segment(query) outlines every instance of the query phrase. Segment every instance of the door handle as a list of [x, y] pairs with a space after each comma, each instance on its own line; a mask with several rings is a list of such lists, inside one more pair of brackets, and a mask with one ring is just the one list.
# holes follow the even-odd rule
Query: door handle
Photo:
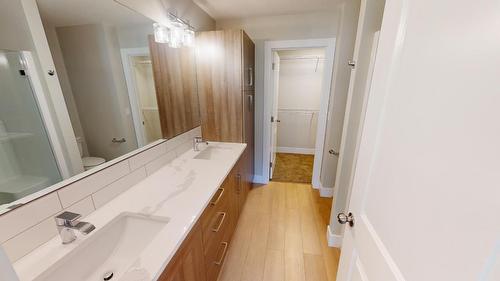
[[252, 111], [253, 107], [253, 95], [248, 95], [248, 110], [251, 111]]
[[351, 227], [355, 226], [354, 225], [354, 217], [352, 213], [350, 211], [346, 216], [346, 214], [342, 212], [337, 215], [337, 219], [340, 224], [347, 224]]
[[331, 154], [335, 156], [339, 156], [339, 152], [335, 151], [334, 149], [330, 149], [329, 152], [329, 154]]
[[127, 141], [125, 140], [127, 139], [123, 138], [120, 139], [114, 138], [112, 139], [112, 143], [124, 143]]
[[353, 69], [355, 69], [356, 63], [357, 62], [353, 60], [349, 60], [348, 62], [348, 66], [349, 66]]
[[249, 74], [249, 81], [248, 86], [253, 86], [254, 82], [253, 73], [253, 68], [249, 67], [251, 68], [248, 68]]

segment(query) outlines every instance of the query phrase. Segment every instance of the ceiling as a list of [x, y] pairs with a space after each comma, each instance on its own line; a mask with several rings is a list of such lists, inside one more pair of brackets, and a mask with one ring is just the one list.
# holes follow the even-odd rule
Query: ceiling
[[342, 0], [192, 0], [197, 4], [211, 16], [217, 20], [220, 19], [232, 19], [263, 16], [282, 15], [335, 11]]
[[56, 26], [62, 26], [79, 25], [95, 23], [105, 23], [115, 25], [131, 25], [152, 22], [148, 18], [121, 5], [111, 0], [37, 0], [39, 9], [42, 19]]

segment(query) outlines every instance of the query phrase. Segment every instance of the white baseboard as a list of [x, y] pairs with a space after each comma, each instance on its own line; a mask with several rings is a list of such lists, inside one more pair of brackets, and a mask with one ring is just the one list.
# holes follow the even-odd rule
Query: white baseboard
[[288, 147], [277, 147], [277, 152], [280, 153], [284, 153], [303, 154], [307, 154], [314, 155], [315, 153], [315, 149], [313, 148], [306, 148]]
[[254, 175], [253, 178], [253, 183], [264, 184], [268, 184], [269, 182], [269, 178], [259, 175]]
[[332, 187], [319, 187], [320, 197], [331, 198], [333, 197], [334, 192], [334, 188]]
[[321, 197], [328, 198], [332, 198], [334, 193], [334, 187], [326, 187], [320, 182], [316, 183], [313, 181], [312, 185], [314, 189], [315, 189], [319, 190], [320, 196]]
[[332, 233], [330, 227], [330, 225], [328, 225], [327, 230], [327, 236], [328, 246], [330, 247], [341, 248], [342, 242], [342, 238], [344, 238], [340, 235], [337, 235]]

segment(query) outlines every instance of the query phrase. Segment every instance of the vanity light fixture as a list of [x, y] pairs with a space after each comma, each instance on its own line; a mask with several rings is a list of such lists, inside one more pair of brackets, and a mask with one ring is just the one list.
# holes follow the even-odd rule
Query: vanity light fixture
[[182, 47], [184, 39], [185, 27], [183, 24], [177, 22], [173, 22], [175, 23], [172, 23], [172, 27], [170, 30], [170, 35], [171, 35], [169, 43], [169, 47], [174, 48], [178, 48]]
[[154, 36], [155, 42], [160, 43], [168, 43], [170, 40], [170, 32], [168, 28], [158, 23], [154, 23], [153, 26], [154, 32]]
[[172, 13], [168, 13], [169, 18], [169, 22], [165, 22], [164, 24], [156, 23], [153, 24], [155, 42], [160, 43], [168, 43], [170, 48], [179, 48], [183, 46], [190, 47], [194, 47], [195, 35], [195, 29], [190, 25], [188, 21], [183, 20]]
[[190, 29], [186, 29], [184, 33], [183, 45], [189, 47], [193, 47], [194, 45], [195, 38], [195, 34], [194, 30]]

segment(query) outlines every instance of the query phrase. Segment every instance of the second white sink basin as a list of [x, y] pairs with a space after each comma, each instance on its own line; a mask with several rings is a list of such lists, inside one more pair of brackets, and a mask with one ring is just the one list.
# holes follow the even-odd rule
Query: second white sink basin
[[34, 280], [38, 281], [47, 280], [70, 280], [74, 281], [85, 280], [105, 280], [104, 277], [113, 274], [112, 278], [106, 280], [120, 280], [131, 266], [136, 262], [141, 253], [161, 230], [166, 226], [169, 220], [168, 218], [147, 216], [133, 213], [122, 213], [79, 245], [71, 252]]
[[232, 149], [228, 147], [220, 146], [210, 146], [210, 145], [207, 147], [195, 156], [194, 159], [213, 160], [222, 159], [226, 158], [229, 153], [231, 153]]

